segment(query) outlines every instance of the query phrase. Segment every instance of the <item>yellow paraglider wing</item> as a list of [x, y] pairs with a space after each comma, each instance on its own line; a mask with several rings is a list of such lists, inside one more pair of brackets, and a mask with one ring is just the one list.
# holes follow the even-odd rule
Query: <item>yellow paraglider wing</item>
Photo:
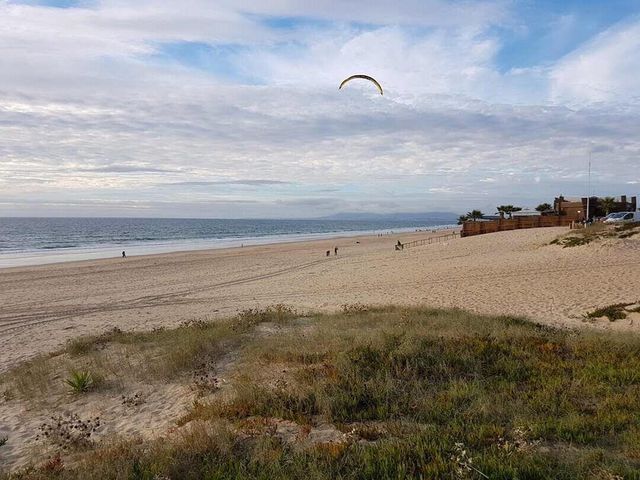
[[349, 77], [342, 81], [338, 89], [342, 89], [343, 86], [349, 82], [354, 79], [362, 79], [367, 80], [371, 82], [376, 86], [382, 96], [383, 94], [383, 89], [379, 82], [372, 77], [367, 75], [360, 74], [356, 74]]

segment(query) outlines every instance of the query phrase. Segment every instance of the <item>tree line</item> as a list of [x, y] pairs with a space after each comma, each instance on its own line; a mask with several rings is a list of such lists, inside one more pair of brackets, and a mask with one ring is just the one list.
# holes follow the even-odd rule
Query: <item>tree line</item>
[[[483, 218], [484, 216], [483, 212], [479, 210], [473, 210], [464, 215], [459, 216], [458, 220], [458, 224], [462, 224], [467, 221], [476, 221]], [[508, 214], [510, 220], [513, 216], [513, 213], [521, 211], [523, 207], [519, 207], [511, 205], [501, 205], [497, 207], [497, 212], [503, 217]], [[547, 211], [551, 210], [554, 208], [548, 203], [543, 203], [538, 205], [535, 210], [541, 213]]]

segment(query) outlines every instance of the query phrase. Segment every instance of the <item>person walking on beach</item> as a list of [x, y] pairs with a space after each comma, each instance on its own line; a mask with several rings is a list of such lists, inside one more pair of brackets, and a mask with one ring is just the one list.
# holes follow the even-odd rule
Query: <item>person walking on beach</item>
[[334, 255], [337, 256], [338, 252], [338, 247], [336, 247], [338, 246], [334, 247]]
[[326, 252], [326, 256], [329, 257], [330, 255], [330, 250], [327, 250]]
[[126, 258], [126, 254], [125, 251], [122, 251], [122, 258]]

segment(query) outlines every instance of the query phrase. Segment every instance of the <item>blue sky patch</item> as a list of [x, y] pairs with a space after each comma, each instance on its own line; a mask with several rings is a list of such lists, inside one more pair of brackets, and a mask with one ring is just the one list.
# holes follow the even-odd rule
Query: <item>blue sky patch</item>
[[515, 9], [517, 21], [493, 29], [500, 40], [502, 45], [496, 59], [499, 70], [504, 72], [514, 68], [525, 68], [541, 65], [547, 65], [566, 55], [583, 43], [599, 33], [640, 13], [640, 3], [636, 0], [568, 0], [564, 1], [548, 0], [518, 2]]

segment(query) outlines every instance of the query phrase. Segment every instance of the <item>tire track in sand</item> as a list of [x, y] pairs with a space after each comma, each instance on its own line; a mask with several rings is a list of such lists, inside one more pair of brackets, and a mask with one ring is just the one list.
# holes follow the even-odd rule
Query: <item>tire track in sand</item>
[[22, 329], [80, 316], [103, 312], [110, 312], [170, 305], [201, 303], [207, 300], [197, 299], [188, 299], [184, 297], [198, 293], [226, 287], [245, 284], [276, 277], [300, 270], [309, 268], [319, 264], [324, 264], [328, 261], [334, 261], [335, 257], [328, 259], [316, 260], [266, 273], [213, 284], [191, 289], [186, 289], [176, 292], [143, 296], [123, 303], [104, 302], [99, 304], [89, 305], [84, 307], [79, 305], [60, 308], [57, 312], [48, 311], [0, 317], [0, 335]]

